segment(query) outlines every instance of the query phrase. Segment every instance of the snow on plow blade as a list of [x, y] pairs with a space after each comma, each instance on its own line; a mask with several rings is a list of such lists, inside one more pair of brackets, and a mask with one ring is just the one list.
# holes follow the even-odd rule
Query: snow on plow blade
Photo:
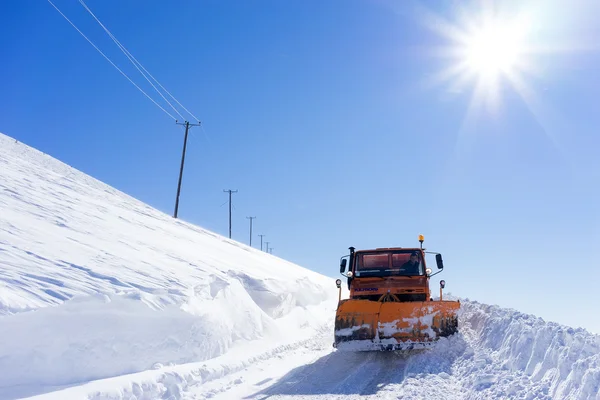
[[449, 336], [457, 332], [458, 322], [457, 311], [461, 304], [457, 301], [399, 302], [381, 302], [365, 300], [343, 300], [336, 313], [335, 330], [335, 347], [341, 350], [365, 351], [372, 350], [407, 350], [424, 348], [432, 346], [438, 338]]

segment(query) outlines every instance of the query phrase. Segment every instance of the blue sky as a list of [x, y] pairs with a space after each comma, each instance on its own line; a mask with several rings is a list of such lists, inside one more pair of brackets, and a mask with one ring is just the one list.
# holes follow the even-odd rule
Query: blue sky
[[[599, 9], [593, 1], [577, 0], [567, 9], [557, 1], [504, 3], [503, 14], [494, 20], [502, 33], [517, 31], [503, 27], [524, 14], [528, 32], [510, 42], [521, 50], [496, 86], [490, 85], [492, 73], [480, 64], [496, 58], [494, 51], [469, 64], [471, 74], [435, 79], [462, 60], [439, 54], [457, 43], [447, 33], [468, 30], [464, 21], [474, 21], [480, 10], [475, 5], [466, 7], [462, 22], [452, 1], [402, 2], [384, 0], [235, 2], [231, 1], [163, 2], [86, 0], [86, 4], [153, 76], [203, 123], [190, 131], [179, 217], [224, 235], [228, 233], [227, 189], [239, 190], [233, 197], [233, 238], [248, 243], [249, 216], [255, 216], [253, 245], [259, 245], [259, 234], [264, 234], [278, 256], [335, 277], [340, 259], [351, 245], [359, 248], [418, 245], [417, 234], [424, 233], [428, 249], [443, 252], [446, 270], [435, 278], [445, 278], [449, 292], [478, 301], [514, 308], [551, 320], [600, 332], [600, 322], [588, 318], [596, 313], [594, 296], [600, 276], [595, 251], [600, 248], [598, 127], [600, 123], [597, 34]], [[173, 212], [184, 130], [124, 78], [46, 1], [11, 0], [0, 3], [0, 131], [47, 153], [167, 213]], [[77, 0], [53, 0], [54, 4], [116, 64], [165, 109], [174, 114]], [[472, 95], [479, 78], [489, 90]], [[500, 92], [500, 100], [489, 108], [485, 99]], [[482, 29], [464, 35], [469, 40], [482, 36]]]

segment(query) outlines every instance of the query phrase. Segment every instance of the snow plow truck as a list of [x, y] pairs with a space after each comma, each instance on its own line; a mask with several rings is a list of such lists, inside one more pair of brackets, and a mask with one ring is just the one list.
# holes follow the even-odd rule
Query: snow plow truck
[[[398, 351], [422, 349], [433, 346], [440, 337], [449, 337], [458, 331], [458, 312], [461, 302], [442, 300], [442, 290], [445, 286], [445, 280], [440, 281], [440, 293], [438, 301], [432, 298], [429, 286], [430, 278], [443, 271], [443, 261], [440, 253], [428, 252], [423, 247], [424, 235], [419, 235], [420, 248], [381, 248], [355, 251], [354, 247], [349, 248], [350, 254], [342, 257], [340, 263], [340, 273], [348, 279], [349, 299], [341, 299], [341, 279], [337, 279], [336, 284], [339, 290], [339, 300], [335, 318], [334, 347], [339, 350], [360, 351]], [[427, 253], [434, 254], [438, 271], [432, 274], [432, 269], [427, 267], [425, 257]]]

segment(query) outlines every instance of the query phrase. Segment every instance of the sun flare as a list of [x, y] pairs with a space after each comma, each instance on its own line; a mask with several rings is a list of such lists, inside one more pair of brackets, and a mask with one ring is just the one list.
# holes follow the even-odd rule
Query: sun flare
[[[432, 43], [431, 36], [426, 36], [423, 54], [429, 57], [435, 70], [424, 74], [424, 89], [439, 88], [439, 101], [465, 103], [465, 112], [457, 132], [453, 153], [457, 156], [465, 150], [470, 151], [477, 142], [479, 135], [486, 135], [489, 125], [495, 125], [494, 132], [512, 135], [511, 129], [503, 129], [505, 125], [516, 123], [514, 118], [523, 106], [531, 115], [542, 129], [548, 140], [559, 152], [563, 152], [558, 128], [562, 123], [559, 118], [560, 112], [546, 101], [552, 89], [548, 80], [560, 75], [564, 61], [574, 63], [573, 58], [584, 53], [597, 53], [600, 46], [585, 32], [594, 30], [587, 15], [597, 15], [598, 7], [597, 2], [582, 2], [576, 14], [571, 15], [568, 23], [557, 23], [565, 11], [554, 2], [534, 2], [487, 0], [468, 0], [464, 2], [448, 2], [449, 6], [435, 12], [427, 5], [415, 6], [415, 19], [428, 30], [435, 34], [437, 43]], [[574, 24], [581, 24], [573, 31]]]
[[512, 32], [507, 29], [500, 26], [490, 26], [475, 34], [465, 45], [465, 61], [469, 69], [474, 73], [488, 76], [503, 73], [511, 73], [514, 67], [516, 66], [521, 49], [520, 48], [519, 38]]
[[456, 23], [451, 23], [434, 14], [428, 14], [425, 21], [431, 29], [441, 34], [443, 38], [450, 41], [441, 50], [440, 54], [451, 57], [446, 68], [434, 77], [434, 81], [449, 84], [448, 93], [462, 93], [465, 86], [473, 83], [473, 95], [470, 106], [478, 108], [486, 107], [494, 112], [501, 106], [500, 97], [504, 84], [508, 84], [521, 93], [528, 90], [527, 86], [528, 74], [534, 70], [532, 59], [533, 47], [532, 38], [535, 28], [531, 13], [526, 10], [512, 10], [512, 12], [501, 12], [496, 8], [484, 8], [478, 11], [472, 9], [462, 10]]

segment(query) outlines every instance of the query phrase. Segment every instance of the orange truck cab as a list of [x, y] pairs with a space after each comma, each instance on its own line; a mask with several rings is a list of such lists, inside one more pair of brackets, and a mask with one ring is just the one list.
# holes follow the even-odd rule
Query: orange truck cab
[[[349, 259], [350, 270], [346, 274], [350, 298], [355, 299], [379, 300], [382, 295], [393, 295], [398, 297], [399, 301], [426, 301], [430, 298], [429, 279], [434, 275], [427, 266], [423, 249], [417, 248], [379, 248], [372, 250], [363, 250], [356, 252], [354, 248], [350, 247], [350, 255], [342, 257], [340, 272], [344, 274]], [[438, 269], [443, 270], [443, 261], [440, 253], [435, 255]], [[411, 257], [415, 263], [411, 263]]]
[[[440, 300], [433, 300], [430, 292], [429, 281], [431, 277], [441, 272], [444, 268], [441, 254], [429, 252], [422, 248], [423, 236], [419, 235], [420, 248], [380, 248], [356, 251], [354, 247], [350, 247], [350, 254], [341, 258], [340, 273], [347, 278], [347, 283], [350, 293], [348, 299], [341, 300], [341, 280], [337, 280], [340, 296], [336, 313], [334, 346], [339, 349], [360, 350], [395, 350], [420, 348], [430, 346], [441, 337], [450, 336], [456, 332], [458, 327], [457, 311], [461, 302], [442, 300], [442, 291], [446, 281], [440, 281]], [[425, 253], [435, 254], [438, 272], [432, 274], [432, 270], [426, 265]]]

